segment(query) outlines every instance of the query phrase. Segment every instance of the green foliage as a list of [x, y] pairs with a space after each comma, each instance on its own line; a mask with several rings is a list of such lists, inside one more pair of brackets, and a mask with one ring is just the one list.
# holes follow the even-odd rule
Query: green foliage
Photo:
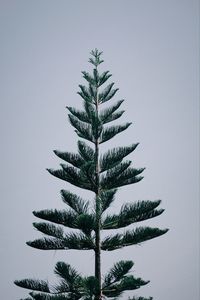
[[168, 231], [168, 229], [160, 230], [159, 228], [141, 227], [137, 227], [136, 229], [130, 230], [125, 231], [123, 234], [119, 234], [119, 233], [109, 236], [105, 238], [104, 239], [101, 246], [102, 250], [112, 251], [123, 247], [141, 243], [148, 240], [155, 238], [164, 234]]
[[112, 88], [114, 84], [115, 83], [113, 83], [109, 84], [100, 94], [99, 92], [99, 103], [101, 104], [108, 101], [109, 100], [113, 98], [116, 93], [119, 89], [118, 88], [114, 89], [112, 89]]
[[137, 289], [141, 286], [145, 285], [150, 281], [145, 281], [140, 278], [136, 278], [132, 275], [127, 275], [127, 274], [133, 266], [133, 262], [131, 261], [120, 261], [114, 265], [105, 277], [104, 280], [102, 287], [103, 294], [108, 297], [117, 297], [121, 295], [125, 290], [133, 290]]
[[88, 116], [87, 112], [78, 110], [72, 107], [66, 107], [71, 113], [73, 115], [81, 121], [87, 123], [91, 124], [91, 121], [89, 117]]
[[77, 214], [72, 211], [68, 210], [69, 211], [64, 210], [60, 211], [55, 209], [56, 210], [49, 210], [33, 211], [34, 216], [35, 216], [41, 219], [55, 223], [71, 228], [76, 228], [75, 223]]
[[43, 250], [67, 250], [71, 249], [84, 250], [90, 250], [95, 248], [93, 239], [89, 236], [83, 233], [71, 233], [63, 235], [64, 236], [57, 237], [53, 234], [55, 233], [49, 231], [49, 235], [51, 235], [55, 237], [51, 238], [46, 238], [46, 237], [32, 241], [27, 242], [27, 245], [31, 246], [31, 247]]
[[[124, 114], [124, 110], [119, 110], [124, 100], [119, 100], [107, 107], [103, 107], [116, 95], [118, 88], [114, 88], [114, 83], [107, 80], [112, 76], [108, 70], [101, 73], [97, 67], [104, 61], [100, 58], [102, 53], [96, 49], [91, 52], [89, 61], [93, 67], [92, 73], [84, 71], [82, 73], [87, 85], [80, 84], [78, 93], [84, 101], [82, 110], [73, 107], [67, 106], [69, 121], [74, 128], [77, 135], [81, 138], [77, 143], [77, 153], [65, 152], [58, 150], [54, 150], [55, 154], [66, 163], [61, 163], [61, 168], [56, 170], [52, 169], [47, 169], [50, 174], [74, 186], [91, 191], [96, 195], [94, 201], [83, 200], [80, 196], [67, 190], [61, 190], [61, 198], [67, 207], [63, 210], [51, 209], [42, 210], [33, 212], [34, 216], [48, 222], [34, 222], [33, 226], [46, 236], [26, 243], [30, 246], [42, 250], [67, 250], [71, 249], [82, 250], [93, 250], [95, 255], [95, 276], [84, 277], [68, 264], [59, 261], [55, 267], [55, 273], [59, 279], [59, 283], [50, 288], [48, 282], [42, 280], [26, 279], [15, 281], [16, 285], [31, 290], [30, 297], [23, 300], [99, 300], [102, 294], [103, 299], [111, 298], [115, 300], [126, 290], [134, 290], [150, 282], [135, 277], [129, 273], [133, 265], [133, 261], [118, 261], [105, 276], [102, 285], [101, 280], [100, 250], [110, 251], [132, 245], [136, 245], [164, 234], [169, 230], [147, 227], [135, 227], [121, 233], [117, 232], [101, 240], [101, 230], [119, 229], [141, 221], [156, 217], [163, 213], [164, 209], [157, 209], [161, 201], [157, 200], [153, 201], [147, 200], [138, 201], [124, 204], [118, 214], [105, 214], [106, 210], [112, 206], [118, 187], [140, 182], [143, 178], [141, 174], [145, 168], [131, 168], [131, 160], [124, 161], [125, 157], [132, 153], [137, 148], [138, 143], [110, 149], [104, 153], [100, 152], [99, 146], [127, 129], [131, 125], [130, 121], [120, 125], [105, 126], [105, 124], [118, 120]], [[128, 300], [152, 300], [152, 298], [134, 297]], [[65, 232], [65, 227], [76, 229], [72, 232]], [[84, 140], [89, 141], [92, 146], [88, 145]]]
[[[93, 300], [98, 293], [98, 285], [97, 278], [94, 276], [83, 277], [73, 268], [68, 264], [64, 262], [57, 262], [54, 273], [58, 276], [59, 282], [50, 289], [49, 285], [46, 281], [40, 280], [27, 279], [18, 281], [15, 281], [15, 284], [22, 287], [36, 292], [30, 292], [31, 297], [26, 299], [37, 299], [41, 300], [46, 299], [58, 300], [63, 299], [74, 299]], [[103, 284], [102, 285], [102, 291], [103, 295], [109, 298], [118, 296], [122, 294], [126, 290], [134, 290], [138, 288], [143, 285], [147, 284], [148, 282], [130, 275], [127, 275], [130, 271], [133, 265], [133, 261], [120, 261], [114, 265], [109, 272], [105, 275]]]
[[125, 123], [127, 124], [121, 125], [111, 126], [106, 128], [102, 131], [102, 135], [101, 136], [100, 141], [99, 143], [101, 144], [109, 140], [115, 136], [128, 128], [132, 123]]
[[80, 155], [68, 152], [63, 152], [56, 150], [54, 150], [54, 152], [58, 157], [62, 159], [68, 163], [72, 164], [73, 166], [77, 168], [81, 168], [84, 164], [85, 162], [84, 160]]
[[107, 171], [106, 175], [102, 175], [100, 184], [103, 189], [110, 189], [123, 185], [124, 181], [126, 184], [126, 180], [129, 179], [136, 178], [137, 175], [141, 174], [144, 170], [144, 168], [139, 169], [129, 168], [131, 161], [127, 161], [125, 162], [119, 163], [119, 164], [112, 168]]
[[83, 277], [73, 268], [68, 264], [64, 262], [57, 262], [54, 273], [58, 276], [59, 283], [55, 285], [50, 289], [48, 283], [42, 280], [36, 280], [28, 279], [17, 281], [15, 281], [15, 284], [21, 287], [27, 288], [38, 292], [31, 292], [30, 295], [33, 298], [26, 298], [29, 299], [47, 300], [51, 299], [54, 300], [69, 299], [73, 300], [84, 299], [93, 299], [93, 297], [96, 293], [97, 287], [97, 279], [93, 276]]
[[84, 299], [86, 300], [86, 299], [90, 300], [90, 299], [92, 300], [94, 295], [97, 295], [98, 293], [98, 285], [97, 278], [94, 276], [91, 276], [84, 278], [82, 282], [83, 288]]
[[63, 202], [65, 203], [77, 213], [80, 214], [86, 214], [88, 212], [89, 202], [84, 200], [80, 197], [75, 194], [72, 193], [66, 190], [61, 190], [61, 194]]
[[94, 142], [94, 138], [93, 138], [91, 126], [86, 124], [83, 122], [79, 121], [77, 117], [74, 116], [69, 114], [68, 116], [71, 124], [76, 130], [75, 131], [79, 137], [83, 138], [91, 142]]
[[122, 147], [114, 148], [108, 151], [100, 157], [100, 171], [103, 172], [110, 169], [114, 167], [118, 164], [122, 162], [123, 158], [125, 157], [134, 151], [138, 145], [138, 143], [136, 144], [134, 144], [128, 147]]
[[50, 291], [49, 287], [48, 282], [47, 282], [43, 280], [27, 279], [23, 279], [25, 280], [18, 280], [14, 281], [15, 284], [20, 287], [28, 289], [35, 290], [43, 292], [45, 292], [49, 293]]
[[96, 49], [94, 50], [92, 50], [90, 54], [94, 57], [89, 58], [89, 62], [95, 66], [97, 69], [97, 66], [101, 64], [101, 63], [104, 61], [100, 58], [103, 52], [101, 52]]
[[113, 121], [113, 115], [116, 111], [121, 105], [124, 101], [125, 100], [120, 100], [115, 103], [117, 104], [112, 105], [112, 106], [105, 109], [100, 112], [99, 117], [103, 124], [107, 123], [108, 122]]
[[108, 274], [106, 274], [104, 279], [103, 288], [104, 288], [122, 279], [124, 275], [126, 275], [130, 270], [133, 266], [133, 262], [131, 261], [120, 261], [114, 265], [111, 269]]
[[79, 283], [81, 279], [81, 277], [79, 273], [73, 268], [70, 265], [63, 262], [57, 262], [57, 263], [55, 267], [55, 274], [56, 274], [63, 279], [68, 287], [68, 291], [75, 291], [78, 287]]
[[144, 178], [140, 176], [137, 176], [142, 173], [144, 170], [144, 168], [139, 169], [129, 168], [131, 162], [129, 161], [130, 162], [121, 163], [109, 170], [106, 174], [101, 176], [101, 180], [100, 184], [103, 190], [107, 190], [117, 188], [121, 186], [130, 184], [138, 182]]
[[79, 153], [84, 160], [85, 162], [92, 161], [94, 160], [95, 154], [94, 150], [84, 142], [82, 141], [78, 141], [78, 147]]
[[134, 276], [130, 275], [131, 276], [126, 276], [118, 283], [112, 285], [103, 290], [104, 295], [110, 298], [111, 297], [117, 297], [121, 295], [122, 293], [123, 292], [127, 290], [134, 290], [140, 288], [140, 287], [149, 283], [149, 281], [143, 281], [143, 280], [139, 278], [135, 278]]
[[119, 214], [117, 216], [116, 214], [108, 215], [105, 217], [102, 223], [102, 228], [105, 229], [116, 229], [127, 226], [133, 223], [141, 221], [152, 218], [158, 216], [164, 212], [164, 209], [160, 209], [156, 210], [155, 208], [159, 205], [161, 201], [160, 200], [154, 201], [150, 201], [146, 200], [148, 201], [140, 201], [133, 203], [128, 203], [123, 205]]
[[64, 232], [62, 227], [59, 227], [52, 224], [42, 222], [38, 223], [34, 222], [33, 225], [36, 229], [43, 233], [47, 235], [52, 236], [56, 238], [62, 239], [64, 235]]
[[71, 184], [86, 190], [95, 191], [96, 189], [96, 187], [94, 183], [91, 183], [91, 180], [87, 178], [87, 175], [83, 172], [79, 171], [73, 167], [63, 164], [61, 164], [62, 169], [59, 170], [47, 169], [49, 173], [58, 178], [70, 183]]
[[110, 189], [112, 190], [102, 191], [100, 192], [99, 197], [101, 205], [101, 209], [103, 213], [107, 208], [109, 208], [111, 204], [115, 199], [116, 198], [114, 198], [117, 191], [117, 189]]
[[26, 242], [27, 245], [34, 248], [42, 250], [64, 250], [65, 248], [63, 240], [58, 239], [54, 238], [40, 238], [42, 239], [37, 239], [33, 241], [30, 241]]

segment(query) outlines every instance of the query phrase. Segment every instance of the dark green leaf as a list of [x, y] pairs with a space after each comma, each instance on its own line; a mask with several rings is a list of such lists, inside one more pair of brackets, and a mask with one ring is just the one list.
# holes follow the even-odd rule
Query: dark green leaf
[[37, 230], [47, 235], [57, 238], [62, 239], [63, 237], [64, 231], [63, 233], [63, 228], [59, 227], [60, 226], [55, 226], [55, 225], [43, 222], [38, 223], [34, 222], [33, 225]]
[[69, 106], [65, 107], [70, 111], [70, 113], [80, 120], [80, 121], [85, 122], [90, 124], [91, 123], [89, 118], [88, 117], [87, 113], [83, 111], [78, 110], [72, 107], [67, 107]]
[[88, 102], [84, 102], [84, 108], [89, 120], [90, 120], [90, 124], [92, 124], [93, 120], [96, 115], [96, 110], [94, 109], [94, 105]]
[[93, 70], [93, 76], [95, 84], [95, 86], [98, 86], [99, 80], [99, 74], [97, 69], [95, 67]]
[[130, 276], [126, 276], [121, 280], [120, 285], [120, 289], [121, 291], [130, 290], [134, 290], [140, 288], [140, 287], [145, 285], [149, 283], [151, 281], [145, 281], [140, 278], [136, 278], [132, 275], [128, 275]]
[[130, 275], [128, 276], [124, 276], [120, 282], [115, 284], [110, 285], [110, 286], [103, 289], [103, 294], [107, 296], [108, 297], [115, 297], [120, 295], [123, 291], [128, 290], [134, 290], [140, 288], [140, 287], [149, 283], [149, 281], [145, 281], [140, 278], [135, 278], [134, 276]]
[[66, 190], [61, 190], [61, 194], [63, 202], [67, 204], [78, 214], [84, 214], [88, 213], [88, 211], [89, 201], [86, 201], [84, 200], [80, 197], [75, 194], [72, 193]]
[[120, 163], [114, 167], [110, 169], [106, 172], [106, 174], [101, 176], [101, 184], [103, 187], [108, 183], [113, 182], [111, 181], [116, 180], [117, 177], [124, 174], [124, 171], [130, 166], [131, 162], [132, 161], [126, 161], [121, 163]]
[[82, 141], [78, 141], [78, 145], [79, 153], [85, 161], [93, 161], [94, 159], [95, 154], [93, 149], [86, 144], [86, 143]]
[[97, 59], [97, 60], [91, 58], [90, 57], [89, 62], [95, 66], [96, 67], [103, 62], [105, 61], [101, 60]]
[[100, 94], [99, 92], [99, 103], [103, 103], [106, 102], [112, 98], [119, 89], [118, 88], [116, 89], [112, 89], [112, 88], [114, 84], [115, 83], [113, 83], [109, 84]]
[[94, 215], [88, 214], [80, 214], [82, 215], [78, 216], [76, 221], [77, 227], [78, 229], [82, 230], [84, 234], [89, 235], [90, 235], [92, 230], [95, 230], [95, 219]]
[[[55, 211], [49, 211], [47, 210], [34, 213], [36, 216], [40, 215], [40, 218], [60, 224], [68, 227], [81, 230], [86, 234], [90, 234], [93, 229], [94, 231], [95, 225], [94, 215], [89, 214], [80, 211], [85, 209], [83, 205], [81, 208], [81, 203], [77, 203], [79, 204], [74, 203], [73, 207], [78, 211], [78, 214], [71, 211], [61, 211], [63, 212]], [[46, 223], [33, 223], [34, 227], [43, 233], [51, 236], [59, 238], [63, 238], [63, 232], [62, 228], [53, 226], [52, 224]]]
[[102, 221], [102, 229], [106, 229], [104, 230], [111, 229], [116, 229], [120, 228], [119, 225], [119, 215], [113, 214], [111, 215], [107, 215]]
[[57, 250], [66, 249], [64, 250], [72, 249], [87, 250], [94, 249], [94, 247], [93, 240], [87, 236], [81, 233], [78, 234], [72, 233], [70, 234], [65, 235], [63, 239], [53, 238], [46, 238], [38, 239], [33, 241], [27, 242], [27, 245], [31, 246], [31, 247], [43, 250]]
[[138, 142], [137, 144], [133, 144], [130, 146], [126, 147], [122, 147], [114, 148], [105, 153], [104, 155], [100, 157], [100, 171], [103, 172], [111, 168], [120, 163], [123, 159], [125, 157], [135, 150], [138, 145]]
[[111, 236], [105, 238], [102, 242], [102, 250], [107, 250], [109, 251], [121, 248], [122, 247], [128, 246], [130, 245], [139, 244], [147, 240], [149, 240], [155, 238], [164, 234], [169, 230], [167, 229], [162, 230], [158, 228], [143, 227], [139, 227], [134, 230], [128, 230], [122, 235], [123, 234], [118, 234]]
[[36, 217], [52, 222], [63, 225], [67, 227], [74, 228], [76, 228], [76, 218], [77, 214], [72, 211], [68, 210], [69, 211], [65, 210], [60, 211], [55, 209], [56, 210], [49, 210], [33, 211], [33, 213]]
[[98, 290], [98, 282], [97, 278], [93, 276], [89, 276], [89, 277], [84, 278], [83, 282], [84, 294], [89, 296], [90, 297], [92, 298], [83, 298], [86, 299], [92, 299], [90, 300], [95, 299], [92, 296], [96, 295]]
[[106, 210], [108, 207], [109, 209], [109, 207], [114, 200], [114, 197], [116, 193], [117, 189], [112, 189], [114, 190], [105, 191], [101, 191], [100, 195], [99, 195], [101, 202], [102, 212]]
[[164, 234], [168, 231], [168, 229], [164, 229], [162, 230], [158, 228], [143, 227], [139, 227], [134, 230], [128, 231], [127, 230], [123, 236], [123, 238], [122, 242], [124, 246], [127, 246], [133, 244], [139, 243], [155, 238]]
[[107, 189], [111, 189], [116, 188], [127, 185], [132, 184], [134, 184], [142, 180], [145, 177], [140, 176], [137, 176], [133, 177], [129, 179], [119, 179], [114, 183], [110, 186], [105, 188]]
[[70, 183], [73, 185], [74, 185], [81, 188], [93, 191], [95, 191], [95, 187], [91, 185], [87, 178], [85, 178], [79, 174], [81, 173], [79, 172], [72, 167], [67, 166], [62, 164], [62, 166], [63, 170], [59, 170], [47, 169], [48, 172], [54, 176]]
[[64, 262], [57, 262], [55, 268], [55, 274], [62, 278], [70, 285], [72, 285], [76, 283], [76, 281], [80, 279], [80, 274], [73, 268], [68, 264]]
[[90, 95], [93, 100], [92, 102], [86, 102], [85, 100], [85, 103], [92, 105], [96, 103], [97, 95], [97, 90], [96, 86], [89, 84], [89, 86], [88, 90]]
[[107, 171], [107, 174], [101, 176], [101, 187], [104, 189], [110, 189], [118, 187], [122, 185], [126, 184], [127, 180], [132, 180], [133, 178], [135, 179], [137, 175], [141, 174], [144, 170], [145, 168], [136, 169], [128, 167], [130, 166], [131, 161], [126, 162], [122, 163], [121, 163], [115, 167]]
[[125, 100], [121, 100], [119, 101], [114, 105], [108, 108], [103, 110], [100, 114], [99, 117], [103, 124], [107, 123], [108, 122], [112, 121], [111, 119], [113, 118], [113, 114], [120, 106], [123, 102]]
[[104, 250], [110, 251], [123, 247], [122, 244], [122, 234], [117, 233], [117, 234], [104, 238], [101, 244], [101, 249]]
[[84, 234], [80, 233], [71, 233], [66, 235], [64, 241], [65, 249], [70, 249], [85, 250], [89, 250], [94, 249], [94, 244], [92, 239]]
[[65, 249], [65, 246], [63, 240], [54, 238], [40, 238], [42, 239], [37, 239], [33, 241], [30, 241], [26, 242], [27, 245], [34, 248], [44, 250], [58, 250]]
[[80, 299], [80, 297], [78, 298], [73, 297], [73, 295], [67, 294], [45, 294], [33, 292], [30, 293], [30, 294], [33, 299], [36, 300], [76, 300]]
[[105, 119], [103, 123], [104, 124], [108, 123], [112, 121], [116, 120], [122, 116], [125, 111], [123, 110], [121, 111], [120, 111], [116, 113], [114, 113]]
[[98, 87], [99, 87], [109, 79], [112, 75], [113, 74], [109, 74], [109, 71], [106, 71], [102, 73], [99, 78], [99, 82]]
[[84, 160], [80, 155], [68, 152], [62, 152], [58, 150], [54, 150], [54, 153], [60, 158], [69, 163], [73, 165], [74, 167], [81, 168], [81, 167], [85, 162]]
[[123, 125], [118, 125], [105, 128], [102, 132], [101, 138], [100, 139], [100, 143], [103, 143], [109, 140], [115, 136], [116, 135], [127, 129], [132, 123], [127, 123]]
[[100, 57], [102, 53], [103, 52], [99, 52], [96, 48], [95, 50], [92, 50], [90, 54], [94, 57], [92, 58], [91, 59], [90, 57], [89, 62], [95, 66], [96, 67], [104, 61], [100, 59]]
[[94, 85], [95, 84], [95, 80], [94, 79], [88, 72], [82, 71], [83, 77], [83, 78], [87, 80], [89, 84]]
[[117, 215], [109, 215], [103, 220], [102, 224], [102, 228], [105, 229], [116, 229], [127, 226], [133, 223], [141, 221], [155, 217], [159, 215], [165, 210], [162, 209], [158, 210], [154, 209], [160, 204], [160, 200], [156, 200], [158, 201], [139, 201], [135, 203], [128, 203], [123, 205], [119, 214]]
[[100, 103], [104, 103], [111, 99], [112, 98], [113, 98], [116, 93], [119, 89], [117, 87], [116, 89], [112, 89], [108, 95], [106, 96], [108, 97], [101, 96], [103, 97], [99, 99], [101, 99], [100, 102]]
[[95, 177], [96, 171], [94, 162], [90, 161], [86, 163], [85, 163], [81, 169], [80, 175], [82, 175], [87, 178], [89, 182], [90, 182], [92, 186], [96, 187], [96, 179]]
[[129, 272], [133, 265], [133, 262], [131, 261], [120, 261], [114, 265], [108, 273], [109, 274], [106, 274], [104, 279], [103, 288], [104, 288], [110, 285], [115, 282], [119, 281], [120, 280]]
[[77, 135], [85, 139], [91, 141], [89, 142], [94, 142], [93, 139], [91, 128], [91, 125], [89, 125], [79, 121], [78, 118], [74, 117], [74, 116], [69, 114], [69, 116], [68, 114], [69, 120], [71, 124], [75, 129], [76, 127], [75, 133], [76, 131]]
[[81, 91], [77, 93], [86, 101], [89, 102], [93, 103], [91, 102], [93, 102], [93, 98], [90, 93], [87, 87], [83, 86], [84, 85], [79, 85], [79, 86], [81, 90]]
[[67, 284], [66, 280], [61, 279], [59, 282], [59, 284], [56, 284], [54, 287], [54, 291], [59, 294], [63, 293], [67, 293], [68, 296], [70, 292], [70, 289], [68, 283]]
[[22, 280], [18, 280], [14, 281], [15, 284], [20, 287], [28, 289], [35, 290], [43, 292], [47, 292], [48, 293], [50, 292], [49, 287], [47, 282], [42, 280], [28, 279], [24, 279]]

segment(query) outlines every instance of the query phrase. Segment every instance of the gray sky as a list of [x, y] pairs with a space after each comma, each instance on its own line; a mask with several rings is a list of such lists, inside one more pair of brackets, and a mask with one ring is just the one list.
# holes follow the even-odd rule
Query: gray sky
[[[199, 157], [198, 138], [199, 134], [198, 53], [198, 0], [168, 0], [78, 1], [19, 1], [0, 0], [0, 19], [1, 45], [0, 49], [1, 149], [1, 245], [0, 249], [1, 269], [1, 299], [18, 299], [28, 292], [13, 285], [13, 279], [34, 278], [54, 280], [53, 269], [56, 262], [60, 259], [72, 264], [85, 275], [93, 273], [94, 256], [92, 252], [68, 251], [64, 252], [44, 251], [33, 249], [25, 245], [25, 241], [42, 236], [32, 228], [32, 222], [37, 220], [32, 215], [32, 211], [48, 208], [64, 208], [59, 193], [61, 188], [69, 189], [84, 197], [91, 195], [49, 175], [44, 168], [50, 167], [57, 168], [61, 161], [53, 154], [52, 149], [76, 151], [77, 137], [67, 120], [66, 105], [81, 108], [82, 102], [77, 94], [78, 84], [83, 82], [81, 70], [92, 70], [88, 62], [89, 52], [96, 47], [104, 52], [104, 61], [100, 70], [110, 70], [113, 75], [112, 79], [120, 89], [115, 99], [126, 98], [123, 107], [126, 112], [119, 122], [132, 121], [133, 125], [125, 132], [107, 143], [104, 149], [114, 146], [140, 142], [140, 146], [130, 157], [136, 167], [146, 167], [143, 181], [137, 184], [121, 188], [111, 210], [118, 211], [121, 203], [145, 199], [162, 199], [162, 207], [166, 209], [163, 215], [137, 225], [150, 225], [171, 229], [165, 236], [145, 242], [140, 246], [133, 246], [112, 252], [103, 254], [103, 271], [109, 269], [113, 263], [121, 259], [132, 259], [135, 263], [134, 274], [150, 281], [150, 284], [136, 291], [135, 295], [152, 296], [158, 300], [198, 300], [199, 260], [199, 180], [198, 175]], [[122, 299], [127, 299], [130, 292], [123, 295]]]

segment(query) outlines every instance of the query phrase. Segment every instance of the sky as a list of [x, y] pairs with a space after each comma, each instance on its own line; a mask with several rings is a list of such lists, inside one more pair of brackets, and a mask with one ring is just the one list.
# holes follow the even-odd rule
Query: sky
[[68, 121], [66, 106], [73, 106], [80, 109], [83, 102], [77, 93], [79, 84], [84, 82], [81, 76], [81, 70], [91, 71], [91, 66], [88, 62], [90, 51], [95, 48], [103, 51], [104, 62], [101, 67], [102, 71], [109, 70], [113, 75], [112, 79], [119, 88], [114, 100], [125, 99], [122, 108], [126, 111], [118, 123], [129, 121], [133, 123], [130, 128], [107, 143], [101, 149], [102, 153], [111, 147], [127, 145], [139, 142], [138, 148], [129, 156], [135, 167], [145, 167], [144, 178], [140, 183], [120, 188], [111, 210], [117, 212], [123, 203], [133, 201], [162, 199], [161, 207], [166, 210], [161, 216], [135, 225], [169, 228], [169, 232], [161, 237], [145, 242], [139, 246], [132, 246], [112, 252], [102, 253], [103, 274], [117, 261], [122, 259], [134, 261], [134, 275], [151, 282], [135, 292], [125, 292], [122, 299], [128, 299], [128, 295], [152, 296], [156, 300], [199, 300], [199, 102], [199, 5], [197, 0], [108, 0], [96, 1], [88, 0], [49, 1], [0, 0], [0, 86], [1, 175], [1, 204], [0, 219], [1, 241], [0, 251], [1, 269], [1, 298], [5, 300], [19, 299], [27, 296], [27, 291], [12, 284], [15, 279], [30, 278], [47, 279], [53, 284], [56, 280], [53, 270], [56, 262], [62, 260], [71, 264], [84, 275], [93, 275], [94, 254], [89, 251], [41, 251], [28, 247], [25, 242], [42, 236], [33, 227], [31, 223], [38, 220], [32, 215], [32, 211], [50, 208], [64, 208], [60, 195], [60, 189], [67, 189], [84, 197], [91, 198], [91, 194], [50, 176], [45, 168], [58, 168], [61, 162], [53, 153], [54, 149], [77, 152], [77, 137]]

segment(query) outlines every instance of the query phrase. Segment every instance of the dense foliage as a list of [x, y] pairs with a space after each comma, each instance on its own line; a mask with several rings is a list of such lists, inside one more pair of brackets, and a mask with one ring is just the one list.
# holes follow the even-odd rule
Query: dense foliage
[[[24, 279], [15, 281], [16, 285], [31, 290], [30, 297], [23, 300], [68, 300], [117, 299], [124, 291], [137, 289], [149, 282], [131, 275], [132, 261], [119, 261], [112, 267], [108, 273], [102, 276], [101, 271], [101, 251], [109, 251], [136, 244], [155, 238], [166, 233], [167, 229], [152, 228], [143, 226], [124, 230], [121, 234], [117, 229], [126, 227], [134, 223], [146, 220], [160, 215], [164, 210], [158, 208], [160, 200], [151, 201], [146, 200], [129, 203], [124, 203], [119, 212], [115, 214], [106, 213], [115, 198], [117, 188], [127, 185], [136, 183], [142, 180], [141, 174], [145, 168], [137, 169], [131, 166], [131, 160], [123, 160], [135, 150], [138, 144], [113, 148], [104, 153], [100, 153], [100, 145], [128, 128], [132, 123], [127, 123], [120, 125], [106, 125], [120, 118], [125, 111], [119, 110], [124, 100], [120, 100], [112, 105], [102, 109], [101, 108], [114, 97], [118, 89], [114, 87], [113, 81], [104, 88], [101, 87], [112, 77], [109, 71], [99, 72], [98, 67], [104, 61], [100, 58], [102, 53], [95, 49], [91, 54], [90, 62], [93, 66], [93, 73], [82, 72], [84, 78], [87, 82], [87, 86], [79, 85], [79, 94], [83, 100], [83, 109], [79, 110], [72, 107], [67, 107], [69, 114], [69, 121], [80, 139], [77, 144], [78, 148], [78, 153], [65, 152], [54, 150], [55, 154], [64, 161], [58, 170], [48, 169], [49, 173], [56, 177], [82, 189], [88, 190], [94, 193], [94, 201], [85, 200], [67, 190], [61, 190], [61, 197], [67, 208], [63, 210], [48, 210], [34, 211], [33, 215], [45, 221], [32, 223], [34, 227], [45, 235], [44, 237], [27, 243], [31, 247], [44, 250], [76, 249], [81, 250], [93, 250], [95, 255], [95, 275], [86, 277], [78, 273], [72, 266], [64, 262], [57, 262], [54, 273], [58, 275], [59, 283], [51, 288], [45, 280]], [[102, 239], [100, 231], [114, 229], [115, 233]], [[153, 298], [134, 297], [129, 300], [150, 300]], [[71, 233], [65, 233], [64, 227], [77, 229]], [[83, 141], [88, 140], [90, 144]]]

